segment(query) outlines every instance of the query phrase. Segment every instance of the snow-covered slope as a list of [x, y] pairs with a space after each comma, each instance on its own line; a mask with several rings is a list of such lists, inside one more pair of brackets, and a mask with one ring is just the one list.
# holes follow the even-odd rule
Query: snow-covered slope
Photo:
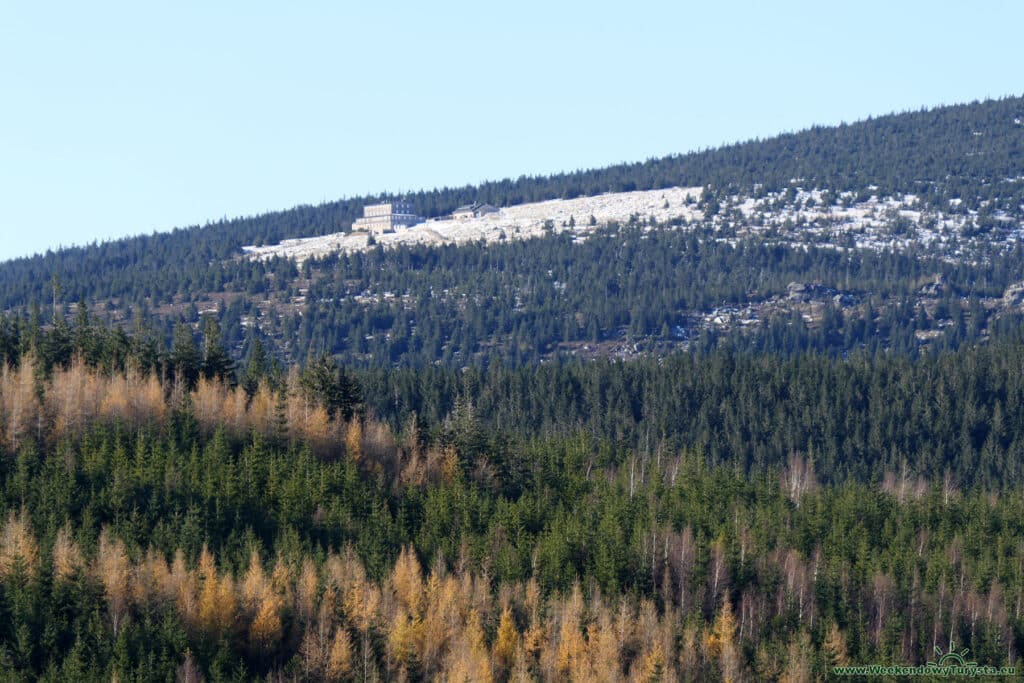
[[[455, 244], [479, 241], [489, 242], [536, 237], [550, 231], [570, 231], [579, 239], [612, 222], [623, 224], [631, 222], [670, 224], [684, 230], [700, 225], [714, 228], [721, 239], [731, 241], [756, 236], [792, 246], [812, 244], [840, 249], [855, 248], [905, 250], [916, 244], [948, 259], [977, 261], [996, 250], [1011, 248], [1024, 238], [1021, 224], [1016, 219], [998, 215], [990, 216], [984, 228], [979, 231], [976, 214], [950, 206], [948, 211], [923, 210], [915, 195], [890, 197], [848, 193], [830, 196], [816, 189], [802, 189], [796, 180], [792, 189], [784, 193], [768, 193], [753, 197], [738, 195], [716, 198], [706, 215], [700, 187], [674, 188], [545, 201], [502, 208], [497, 213], [466, 220], [434, 220], [374, 238], [384, 248], [407, 244]], [[243, 248], [250, 257], [260, 259], [283, 257], [302, 261], [339, 252], [364, 250], [372, 246], [366, 233], [338, 233], [325, 236], [286, 240], [277, 245]]]
[[[545, 222], [550, 221], [554, 231], [570, 230], [581, 236], [612, 221], [626, 222], [633, 214], [646, 221], [652, 218], [660, 223], [680, 216], [688, 220], [699, 219], [702, 214], [695, 206], [702, 193], [701, 188], [671, 188], [669, 189], [609, 194], [565, 200], [554, 200], [502, 208], [499, 212], [477, 218], [460, 220], [433, 220], [391, 233], [375, 236], [375, 241], [383, 247], [416, 243], [437, 244], [479, 241], [491, 242], [506, 239], [522, 239], [542, 235], [545, 231]], [[250, 256], [260, 259], [282, 256], [300, 261], [342, 251], [354, 251], [368, 248], [368, 239], [366, 233], [337, 233], [318, 237], [286, 240], [277, 245], [243, 248]]]

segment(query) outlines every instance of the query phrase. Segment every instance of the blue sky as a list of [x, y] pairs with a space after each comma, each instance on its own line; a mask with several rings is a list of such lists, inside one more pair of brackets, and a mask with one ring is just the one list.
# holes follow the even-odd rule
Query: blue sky
[[861, 2], [639, 2], [391, 3], [339, 2], [1, 3], [0, 11], [0, 260], [56, 248], [386, 190], [412, 190], [634, 161], [870, 115], [1023, 93], [1019, 31], [1024, 22], [1024, 3]]

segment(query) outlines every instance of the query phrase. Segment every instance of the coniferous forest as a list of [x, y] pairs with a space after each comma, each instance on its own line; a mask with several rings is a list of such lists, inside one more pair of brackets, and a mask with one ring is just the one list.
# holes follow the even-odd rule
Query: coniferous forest
[[[198, 340], [183, 326], [168, 349], [99, 326], [31, 331], [17, 346], [8, 346], [0, 386], [2, 425], [0, 571], [0, 670], [6, 680], [122, 680], [361, 680], [365, 679], [546, 680], [814, 680], [844, 662], [921, 663], [952, 640], [985, 664], [1015, 663], [1024, 641], [1024, 509], [1019, 462], [1024, 436], [1024, 348], [1012, 341], [908, 359], [881, 353], [845, 360], [814, 353], [787, 358], [722, 351], [668, 359], [461, 372], [392, 373], [344, 369], [326, 355], [300, 369], [258, 362], [235, 368], [210, 320]], [[48, 353], [67, 343], [67, 358], [55, 361]]]
[[[1018, 245], [957, 259], [927, 248], [873, 250], [740, 238], [713, 221], [683, 229], [639, 221], [603, 226], [582, 242], [560, 233], [520, 242], [374, 249], [304, 262], [246, 260], [240, 246], [347, 229], [369, 197], [57, 252], [0, 265], [0, 679], [17, 681], [668, 681], [812, 681], [829, 679], [835, 665], [922, 665], [954, 650], [985, 666], [1017, 667], [1024, 648], [1024, 256]], [[727, 204], [737, 193], [787, 192], [795, 178], [835, 195], [915, 193], [924, 207], [957, 207], [975, 231], [1010, 231], [1023, 214], [1021, 98], [882, 117], [632, 165], [420, 193], [411, 199], [429, 217], [478, 199], [501, 205], [641, 188], [704, 186], [702, 202]], [[753, 301], [772, 313], [748, 325], [707, 323]]]
[[[56, 251], [0, 264], [0, 310], [48, 319], [51, 301], [87, 304], [94, 315], [129, 329], [139, 321], [147, 322], [170, 344], [177, 323], [199, 326], [201, 313], [215, 311], [228, 349], [238, 358], [255, 329], [270, 354], [301, 365], [327, 351], [349, 365], [480, 365], [494, 354], [520, 365], [556, 355], [561, 345], [612, 341], [624, 337], [649, 345], [671, 339], [677, 326], [694, 338], [700, 335], [690, 319], [702, 311], [783, 295], [789, 282], [814, 282], [845, 292], [870, 305], [885, 324], [850, 325], [840, 340], [816, 339], [796, 329], [797, 340], [779, 340], [779, 330], [760, 336], [759, 345], [775, 351], [824, 345], [836, 349], [877, 345], [912, 350], [914, 331], [940, 331], [954, 346], [963, 335], [942, 325], [972, 300], [1001, 295], [1005, 287], [1024, 280], [1020, 239], [1004, 232], [1024, 219], [1024, 97], [1009, 98], [895, 114], [631, 164], [410, 193], [406, 197], [421, 216], [437, 217], [476, 200], [502, 207], [550, 199], [672, 187], [702, 187], [704, 220], [692, 226], [623, 224], [600, 226], [597, 235], [580, 244], [563, 234], [502, 244], [378, 249], [297, 263], [279, 258], [263, 261], [243, 258], [242, 247], [348, 230], [365, 205], [397, 198], [389, 192]], [[836, 205], [871, 197], [915, 195], [917, 211], [969, 218], [970, 224], [950, 240], [1009, 245], [1006, 251], [949, 261], [923, 245], [909, 251], [826, 248], [811, 241], [799, 249], [789, 249], [769, 237], [736, 239], [730, 201], [779, 194], [777, 202], [793, 207], [797, 187], [820, 190], [820, 203]], [[917, 316], [906, 304], [922, 285], [937, 276], [948, 279], [938, 315]], [[896, 219], [892, 231], [906, 228]]]

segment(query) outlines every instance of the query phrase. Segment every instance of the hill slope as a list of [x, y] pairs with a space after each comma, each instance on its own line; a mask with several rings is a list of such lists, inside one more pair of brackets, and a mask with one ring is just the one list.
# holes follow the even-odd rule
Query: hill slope
[[[285, 356], [303, 358], [310, 343], [358, 362], [376, 363], [449, 361], [461, 364], [492, 349], [507, 351], [526, 343], [537, 348], [517, 355], [527, 360], [587, 340], [602, 345], [624, 337], [667, 340], [665, 330], [681, 329], [676, 339], [696, 336], [709, 327], [701, 322], [722, 307], [744, 309], [787, 294], [789, 282], [810, 283], [863, 302], [876, 295], [882, 308], [895, 296], [916, 296], [927, 281], [952, 277], [960, 283], [945, 289], [947, 307], [961, 297], [1001, 298], [1006, 287], [1024, 277], [1007, 257], [1017, 245], [1024, 202], [1024, 99], [1010, 98], [887, 116], [609, 168], [418, 192], [409, 197], [420, 214], [435, 218], [470, 200], [506, 207], [547, 200], [676, 187], [702, 187], [701, 201], [684, 219], [697, 239], [688, 258], [685, 236], [659, 245], [680, 256], [645, 278], [634, 275], [644, 267], [643, 234], [625, 235], [625, 249], [614, 248], [619, 219], [595, 231], [595, 246], [564, 245], [557, 234], [484, 256], [476, 244], [460, 255], [413, 246], [366, 259], [334, 258], [300, 267], [277, 258], [262, 262], [242, 258], [242, 247], [346, 231], [365, 203], [388, 197], [366, 197], [88, 246], [0, 264], [0, 308], [19, 312], [52, 299], [54, 274], [65, 304], [81, 301], [115, 322], [139, 313], [157, 319], [167, 337], [177, 320], [197, 324], [199, 311], [217, 312], [235, 353], [242, 353], [246, 329], [257, 330]], [[834, 259], [817, 247], [851, 249], [850, 260], [871, 262], [878, 257], [858, 254], [861, 248], [908, 251], [912, 257], [893, 270], [880, 266], [851, 280], [848, 265], [842, 281], [823, 277]], [[597, 258], [619, 281], [604, 283], [603, 303], [581, 301], [563, 290], [600, 291], [601, 284], [576, 272], [530, 266], [554, 251], [565, 265]], [[809, 256], [803, 259], [736, 256], [704, 245], [703, 236], [754, 252], [797, 245]], [[849, 215], [866, 207], [877, 213], [871, 232], [849, 233]], [[950, 316], [944, 308], [936, 318], [932, 302], [919, 332], [937, 331]], [[474, 321], [462, 315], [467, 302], [484, 302], [492, 321]], [[729, 268], [697, 283], [678, 271], [684, 261], [689, 272]], [[480, 277], [484, 262], [498, 277]], [[509, 275], [502, 263], [523, 263]], [[767, 324], [771, 313], [751, 318]], [[566, 315], [578, 324], [565, 326]]]

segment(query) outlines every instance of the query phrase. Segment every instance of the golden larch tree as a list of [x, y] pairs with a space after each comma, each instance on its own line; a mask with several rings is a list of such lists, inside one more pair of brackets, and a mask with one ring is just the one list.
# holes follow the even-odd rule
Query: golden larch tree
[[12, 368], [4, 363], [0, 363], [3, 367], [0, 371], [0, 404], [2, 408], [4, 440], [8, 447], [13, 451], [18, 449], [24, 440], [32, 431], [40, 410], [36, 395], [35, 370], [35, 360], [30, 354], [22, 357], [18, 368]]
[[114, 636], [118, 635], [129, 611], [131, 592], [131, 581], [133, 569], [122, 541], [103, 528], [100, 535], [96, 561], [96, 572], [103, 586], [107, 600], [110, 619]]
[[38, 568], [38, 546], [29, 521], [27, 510], [23, 507], [17, 515], [12, 509], [9, 514], [0, 537], [0, 580], [16, 573], [22, 573], [28, 578], [34, 578]]
[[353, 419], [348, 425], [345, 436], [345, 444], [346, 452], [350, 460], [356, 463], [360, 463], [363, 458], [363, 430], [361, 421], [357, 419]]
[[502, 610], [493, 650], [493, 657], [497, 665], [504, 670], [511, 670], [519, 647], [519, 634], [515, 624], [515, 620], [510, 606], [506, 605]]
[[470, 610], [465, 625], [450, 651], [447, 660], [446, 680], [461, 683], [490, 683], [493, 679], [488, 650], [484, 641], [484, 635], [480, 620], [480, 614], [475, 610]]
[[296, 618], [300, 624], [305, 625], [312, 621], [315, 615], [319, 580], [317, 569], [311, 558], [307, 557], [303, 559], [296, 586], [295, 610]]
[[353, 649], [350, 635], [344, 628], [338, 627], [335, 632], [330, 647], [326, 672], [328, 680], [341, 680], [352, 672]]
[[401, 605], [412, 615], [417, 617], [422, 615], [424, 596], [424, 589], [421, 566], [413, 549], [404, 545], [393, 569], [391, 577], [391, 583], [396, 597]]
[[737, 626], [729, 597], [725, 595], [722, 602], [722, 607], [716, 618], [711, 631], [705, 638], [705, 645], [711, 658], [717, 659], [723, 682], [738, 681], [742, 673], [740, 656], [736, 641]]
[[198, 605], [198, 621], [200, 629], [209, 637], [216, 638], [228, 633], [234, 627], [237, 610], [237, 603], [233, 581], [230, 574], [219, 575], [213, 555], [204, 545], [199, 562], [198, 571], [201, 581]]
[[70, 523], [66, 523], [58, 532], [54, 541], [53, 550], [53, 568], [54, 580], [58, 582], [70, 580], [84, 567], [84, 563], [81, 551], [71, 532]]
[[576, 672], [580, 672], [586, 664], [586, 646], [581, 629], [581, 620], [583, 608], [583, 600], [578, 583], [574, 583], [569, 596], [563, 603], [558, 639], [557, 660], [557, 671], [560, 676], [566, 677]]

